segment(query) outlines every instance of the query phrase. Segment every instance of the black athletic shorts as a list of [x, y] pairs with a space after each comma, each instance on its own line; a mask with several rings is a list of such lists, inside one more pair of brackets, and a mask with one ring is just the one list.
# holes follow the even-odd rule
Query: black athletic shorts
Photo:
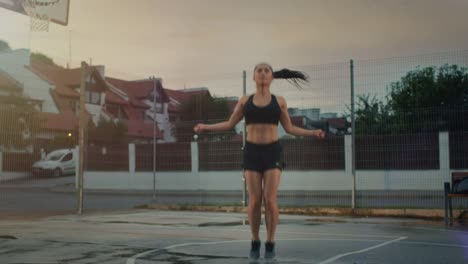
[[265, 171], [269, 169], [278, 168], [283, 170], [285, 166], [284, 161], [283, 148], [279, 141], [269, 144], [257, 144], [246, 142], [243, 151], [243, 169], [255, 171], [263, 173]]

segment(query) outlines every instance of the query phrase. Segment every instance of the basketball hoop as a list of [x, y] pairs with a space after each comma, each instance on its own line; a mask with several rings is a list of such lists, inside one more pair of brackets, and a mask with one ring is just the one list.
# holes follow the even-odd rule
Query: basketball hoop
[[60, 2], [62, 0], [21, 0], [21, 3], [25, 11], [30, 18], [30, 32], [47, 32], [49, 29], [50, 18], [47, 10]]

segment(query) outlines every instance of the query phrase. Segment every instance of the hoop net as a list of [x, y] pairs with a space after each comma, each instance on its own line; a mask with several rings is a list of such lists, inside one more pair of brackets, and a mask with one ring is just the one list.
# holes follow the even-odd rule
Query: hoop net
[[48, 32], [49, 28], [50, 19], [48, 13], [43, 11], [62, 1], [60, 0], [21, 0], [22, 5], [24, 9], [30, 18], [30, 32]]

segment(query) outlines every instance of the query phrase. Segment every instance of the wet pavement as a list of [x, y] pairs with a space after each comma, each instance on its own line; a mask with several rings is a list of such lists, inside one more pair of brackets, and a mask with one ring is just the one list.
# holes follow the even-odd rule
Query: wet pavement
[[[0, 220], [0, 263], [174, 263], [184, 264], [213, 263], [251, 263], [247, 258], [250, 244], [250, 233], [246, 215], [242, 213], [187, 212], [146, 210], [130, 210], [132, 211], [88, 213], [82, 216], [66, 215], [35, 219], [20, 219]], [[277, 249], [277, 257], [275, 263], [352, 263], [356, 264], [383, 263], [468, 263], [468, 227], [458, 224], [453, 228], [445, 229], [442, 221], [433, 222], [414, 219], [330, 217], [281, 215], [276, 237]], [[265, 227], [262, 223], [261, 239], [265, 240]], [[263, 258], [257, 263], [266, 263]], [[262, 244], [262, 256], [264, 248]]]

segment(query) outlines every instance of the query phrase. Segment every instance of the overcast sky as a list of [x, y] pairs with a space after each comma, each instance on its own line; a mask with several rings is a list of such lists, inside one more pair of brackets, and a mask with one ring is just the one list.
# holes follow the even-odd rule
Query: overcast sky
[[347, 63], [351, 59], [368, 59], [394, 57], [468, 49], [468, 0], [339, 0], [261, 0], [71, 0], [69, 23], [67, 27], [52, 25], [49, 33], [35, 33], [28, 37], [28, 17], [5, 10], [0, 10], [0, 39], [8, 41], [13, 48], [27, 48], [47, 54], [61, 64], [66, 64], [70, 53], [69, 44], [71, 35], [71, 48], [72, 66], [77, 66], [81, 60], [92, 58], [92, 63], [106, 65], [107, 73], [117, 77], [131, 79], [145, 78], [152, 75], [163, 78], [170, 88], [199, 85], [198, 79], [221, 79], [226, 81], [225, 90], [236, 89], [242, 70], [250, 72], [256, 63], [264, 61], [270, 62], [274, 68], [327, 64], [339, 62]]

